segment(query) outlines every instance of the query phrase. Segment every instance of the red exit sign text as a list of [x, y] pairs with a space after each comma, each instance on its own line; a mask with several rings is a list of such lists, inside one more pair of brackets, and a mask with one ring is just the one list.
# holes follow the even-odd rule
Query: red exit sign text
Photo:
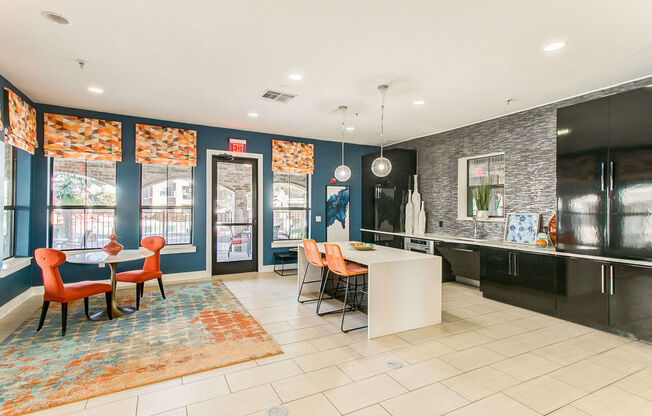
[[242, 153], [246, 152], [246, 140], [238, 139], [230, 139], [229, 142], [229, 151]]

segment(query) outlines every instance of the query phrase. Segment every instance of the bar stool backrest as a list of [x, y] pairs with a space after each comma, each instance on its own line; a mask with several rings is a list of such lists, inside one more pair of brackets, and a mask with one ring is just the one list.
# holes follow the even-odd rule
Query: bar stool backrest
[[339, 246], [335, 244], [324, 243], [326, 258], [328, 265], [330, 271], [338, 275], [347, 277], [348, 273], [345, 261], [342, 255], [341, 250]]
[[314, 266], [319, 267], [325, 267], [324, 263], [322, 262], [322, 258], [320, 253], [318, 249], [316, 241], [312, 239], [302, 239], [303, 244], [306, 257], [308, 262]]

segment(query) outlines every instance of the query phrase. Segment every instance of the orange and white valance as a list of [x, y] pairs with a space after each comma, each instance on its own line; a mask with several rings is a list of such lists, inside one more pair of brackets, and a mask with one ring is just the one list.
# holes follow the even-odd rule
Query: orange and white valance
[[11, 90], [6, 89], [6, 101], [9, 125], [6, 137], [6, 142], [13, 146], [34, 154], [38, 144], [36, 134], [36, 110]]
[[180, 166], [196, 166], [196, 148], [197, 132], [194, 130], [146, 125], [142, 124], [136, 124], [135, 141], [135, 159], [136, 163], [147, 164], [158, 164]]
[[272, 171], [277, 171], [281, 172], [305, 174], [313, 174], [314, 166], [314, 144], [276, 140], [272, 140]]
[[117, 162], [122, 160], [121, 141], [121, 122], [45, 113], [44, 118], [44, 152], [46, 157], [107, 161]]

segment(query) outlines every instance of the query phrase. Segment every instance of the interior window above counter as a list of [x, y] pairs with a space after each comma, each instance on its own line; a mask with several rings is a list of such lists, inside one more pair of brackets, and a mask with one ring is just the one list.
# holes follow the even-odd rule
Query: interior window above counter
[[505, 152], [492, 153], [474, 156], [458, 158], [458, 220], [472, 220], [478, 210], [473, 195], [473, 190], [481, 185], [486, 184], [490, 186], [492, 193], [490, 200], [488, 209], [489, 213], [489, 221], [504, 221], [505, 191]]

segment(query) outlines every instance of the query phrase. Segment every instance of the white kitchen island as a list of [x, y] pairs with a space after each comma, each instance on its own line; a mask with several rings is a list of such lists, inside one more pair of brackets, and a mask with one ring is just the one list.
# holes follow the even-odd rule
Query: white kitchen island
[[[381, 246], [377, 246], [371, 251], [358, 251], [351, 247], [349, 242], [337, 242], [341, 249], [344, 258], [348, 261], [357, 263], [368, 268], [368, 338], [373, 338], [441, 323], [442, 283], [442, 262], [441, 257]], [[308, 264], [306, 281], [320, 280], [320, 269], [307, 263], [303, 246], [299, 244], [298, 253], [298, 280], [297, 291]], [[319, 283], [304, 284], [303, 293], [319, 293]], [[318, 243], [319, 252], [324, 253], [323, 243]]]

